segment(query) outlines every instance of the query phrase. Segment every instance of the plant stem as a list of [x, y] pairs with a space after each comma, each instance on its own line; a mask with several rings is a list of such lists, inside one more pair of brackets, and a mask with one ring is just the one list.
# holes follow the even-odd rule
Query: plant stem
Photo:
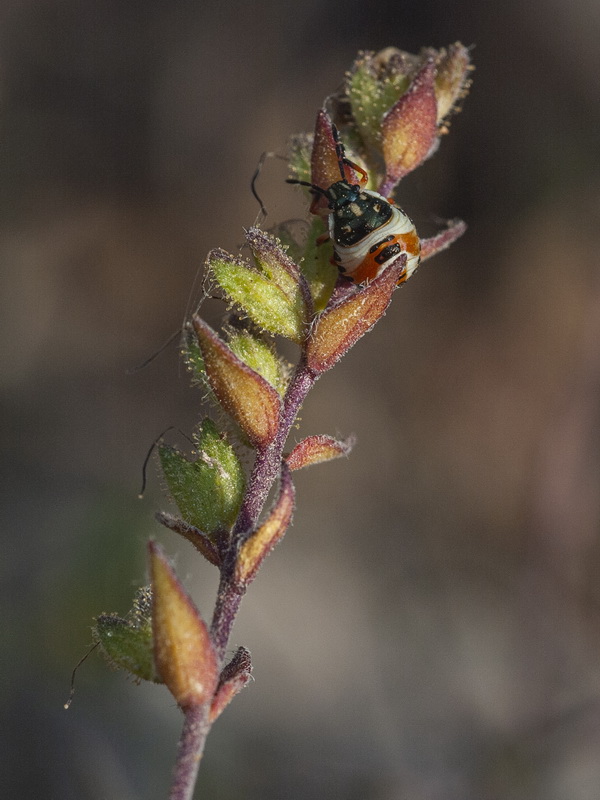
[[279, 474], [283, 451], [290, 429], [294, 423], [303, 401], [316, 380], [317, 376], [308, 370], [302, 358], [297, 367], [284, 398], [278, 431], [272, 443], [266, 447], [258, 450], [249, 483], [239, 515], [232, 533], [232, 546], [236, 551], [243, 541], [250, 535], [256, 524], [270, 489]]
[[[234, 578], [235, 563], [240, 546], [254, 530], [269, 492], [280, 472], [284, 446], [305, 397], [314, 384], [318, 376], [308, 370], [303, 357], [298, 364], [283, 401], [278, 432], [273, 442], [267, 447], [258, 450], [242, 506], [232, 533], [230, 547], [224, 558], [221, 570], [221, 577], [211, 625], [211, 637], [219, 662], [222, 666], [230, 635], [243, 595]], [[209, 704], [204, 707], [188, 709], [185, 713], [185, 719], [178, 750], [174, 780], [168, 800], [191, 800], [206, 738], [210, 729]]]
[[283, 450], [290, 430], [295, 421], [303, 401], [316, 380], [317, 376], [308, 370], [302, 358], [297, 367], [284, 398], [277, 435], [269, 446], [258, 450], [242, 506], [232, 533], [231, 544], [221, 569], [221, 578], [211, 628], [211, 637], [219, 659], [222, 661], [239, 606], [243, 595], [233, 580], [236, 560], [239, 548], [252, 532], [255, 527], [269, 492], [280, 472]]
[[196, 706], [186, 709], [184, 713], [184, 723], [178, 747], [177, 759], [174, 774], [174, 778], [168, 800], [191, 800], [193, 796], [197, 775], [207, 735], [210, 729], [209, 716], [210, 702], [202, 706]]

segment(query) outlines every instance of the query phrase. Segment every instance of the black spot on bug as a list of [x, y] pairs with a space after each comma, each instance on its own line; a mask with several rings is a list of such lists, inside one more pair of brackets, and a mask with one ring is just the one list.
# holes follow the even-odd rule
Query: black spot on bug
[[402, 252], [399, 243], [394, 243], [384, 248], [375, 258], [375, 262], [378, 264], [382, 264], [394, 256], [399, 254]]
[[375, 252], [387, 242], [392, 241], [393, 241], [394, 237], [393, 235], [389, 235], [383, 239], [369, 249], [369, 253], [373, 253]]

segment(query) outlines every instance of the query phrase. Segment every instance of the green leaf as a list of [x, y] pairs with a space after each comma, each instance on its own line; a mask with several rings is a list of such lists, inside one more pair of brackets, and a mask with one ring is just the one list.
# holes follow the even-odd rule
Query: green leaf
[[210, 536], [231, 527], [236, 519], [242, 500], [245, 484], [245, 476], [240, 462], [231, 445], [222, 438], [214, 423], [208, 417], [202, 423], [194, 439], [197, 449], [197, 459], [191, 462], [176, 448], [164, 444], [159, 447], [159, 455], [163, 472], [172, 496], [184, 520]]

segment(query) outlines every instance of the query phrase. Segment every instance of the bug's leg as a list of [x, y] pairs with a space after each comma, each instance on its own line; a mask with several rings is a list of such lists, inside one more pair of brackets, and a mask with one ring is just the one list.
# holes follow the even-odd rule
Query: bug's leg
[[456, 220], [448, 225], [447, 229], [442, 231], [433, 237], [421, 240], [421, 262], [435, 255], [448, 247], [466, 231], [467, 226], [462, 220]]
[[312, 201], [309, 210], [310, 213], [314, 215], [320, 215], [319, 202], [322, 196], [314, 192]]
[[367, 185], [368, 181], [368, 175], [365, 170], [355, 163], [349, 160], [344, 158], [344, 162], [359, 174], [359, 179], [358, 183], [361, 188], [363, 188]]
[[359, 176], [358, 184], [362, 189], [368, 184], [368, 176], [366, 171], [353, 162], [346, 158], [343, 144], [340, 137], [339, 132], [336, 126], [332, 124], [331, 129], [334, 140], [337, 157], [342, 180], [348, 180], [343, 166], [348, 166], [360, 175]]

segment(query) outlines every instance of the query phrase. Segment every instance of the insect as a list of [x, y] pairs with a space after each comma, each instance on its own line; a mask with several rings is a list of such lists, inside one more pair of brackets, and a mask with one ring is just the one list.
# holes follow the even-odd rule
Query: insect
[[[390, 200], [376, 192], [365, 189], [369, 177], [363, 169], [346, 158], [337, 130], [333, 127], [336, 152], [341, 178], [326, 189], [309, 182], [291, 179], [286, 182], [308, 186], [314, 195], [310, 210], [312, 214], [328, 215], [328, 233], [322, 240], [332, 239], [334, 250], [332, 261], [341, 273], [356, 283], [362, 283], [374, 279], [384, 270], [386, 263], [401, 253], [406, 253], [407, 258], [406, 267], [397, 283], [401, 283], [411, 276], [419, 264], [420, 256], [420, 241], [413, 222], [405, 213]], [[344, 165], [350, 166], [360, 176], [358, 184], [347, 181]], [[320, 197], [327, 199], [327, 207], [319, 207]]]

